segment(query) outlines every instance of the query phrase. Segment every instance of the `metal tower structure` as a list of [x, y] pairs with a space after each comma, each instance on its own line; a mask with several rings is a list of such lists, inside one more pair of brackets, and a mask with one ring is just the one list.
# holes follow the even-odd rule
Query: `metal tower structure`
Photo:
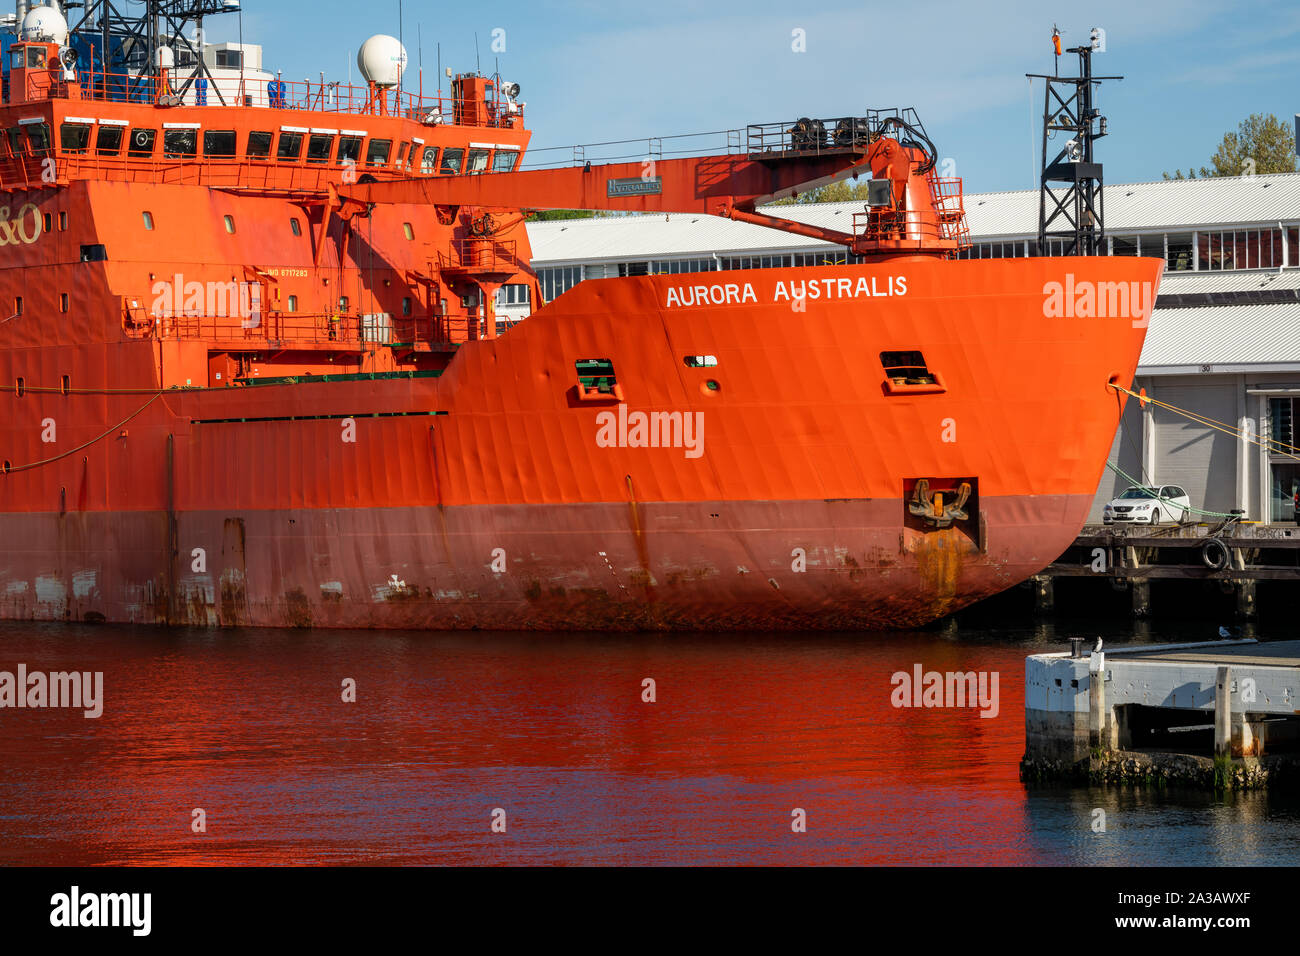
[[[1094, 105], [1094, 90], [1103, 80], [1122, 80], [1123, 76], [1093, 76], [1090, 55], [1099, 48], [1098, 33], [1094, 28], [1089, 45], [1070, 48], [1064, 52], [1078, 54], [1079, 74], [1070, 78], [1057, 75], [1025, 74], [1045, 81], [1042, 145], [1043, 164], [1040, 183], [1040, 213], [1038, 235], [1038, 254], [1047, 255], [1051, 239], [1062, 239], [1065, 255], [1096, 255], [1105, 253], [1105, 238], [1102, 164], [1094, 160], [1094, 141], [1106, 135], [1107, 120]], [[1048, 158], [1049, 137], [1056, 132], [1068, 133], [1068, 137], [1054, 157]], [[1061, 56], [1060, 32], [1054, 29], [1053, 36], [1056, 58]]]
[[[238, 0], [143, 0], [143, 9], [137, 16], [125, 13], [125, 0], [85, 0], [82, 16], [74, 22], [71, 7], [83, 7], [82, 3], [65, 3], [73, 36], [97, 37], [101, 45], [102, 66], [106, 72], [135, 74], [134, 85], [148, 84], [159, 73], [158, 50], [169, 47], [174, 54], [189, 53], [195, 61], [195, 70], [175, 92], [182, 98], [197, 78], [213, 79], [202, 56], [201, 42], [197, 45], [186, 34], [187, 27], [194, 25], [196, 37], [202, 37], [204, 17], [225, 14], [238, 14], [242, 11]], [[218, 87], [214, 82], [211, 86], [221, 104], [226, 105]]]

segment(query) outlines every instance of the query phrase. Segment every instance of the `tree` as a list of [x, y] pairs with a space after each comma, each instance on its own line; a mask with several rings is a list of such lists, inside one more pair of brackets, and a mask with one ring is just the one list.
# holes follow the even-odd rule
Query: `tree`
[[[1201, 167], [1199, 172], [1202, 177], [1216, 177], [1295, 172], [1297, 167], [1295, 137], [1292, 128], [1273, 114], [1254, 113], [1239, 124], [1237, 131], [1227, 133], [1211, 158], [1212, 168]], [[1165, 179], [1195, 178], [1195, 172], [1190, 169], [1187, 177], [1183, 176], [1180, 169], [1173, 175], [1163, 173]]]
[[527, 217], [527, 221], [534, 222], [540, 221], [571, 220], [593, 218], [600, 216], [596, 210], [553, 209], [555, 210], [534, 210]]
[[838, 202], [861, 199], [865, 201], [868, 195], [869, 179], [860, 179], [856, 182], [842, 180], [808, 190], [798, 195], [797, 198], [776, 200], [772, 205], [785, 205], [815, 203]]

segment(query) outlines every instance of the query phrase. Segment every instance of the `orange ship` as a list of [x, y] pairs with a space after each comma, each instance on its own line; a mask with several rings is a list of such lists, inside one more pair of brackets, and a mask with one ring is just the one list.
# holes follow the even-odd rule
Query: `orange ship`
[[[882, 628], [922, 624], [1024, 580], [1063, 553], [1083, 524], [1122, 412], [1142, 344], [1162, 262], [1135, 258], [954, 259], [964, 234], [960, 182], [935, 177], [933, 148], [908, 113], [752, 127], [730, 155], [518, 172], [529, 138], [514, 89], [493, 76], [457, 75], [448, 98], [411, 93], [379, 74], [364, 89], [273, 81], [254, 89], [175, 70], [155, 35], [147, 69], [119, 71], [106, 27], [98, 46], [46, 20], [9, 46], [1, 147], [0, 376], [8, 409], [0, 428], [0, 617], [216, 625], [430, 628]], [[491, 306], [502, 283], [526, 283], [539, 304], [522, 212], [543, 207], [713, 213], [842, 243], [863, 259], [857, 264], [585, 281], [502, 333]], [[759, 213], [758, 204], [857, 172], [872, 176], [872, 194], [852, 233], [833, 233]]]

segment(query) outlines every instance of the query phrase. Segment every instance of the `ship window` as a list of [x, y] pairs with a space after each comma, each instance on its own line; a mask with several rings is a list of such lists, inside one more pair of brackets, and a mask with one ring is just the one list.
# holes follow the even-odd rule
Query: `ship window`
[[327, 163], [330, 159], [333, 150], [334, 136], [325, 134], [313, 134], [308, 141], [307, 154], [307, 161], [313, 163]]
[[10, 69], [23, 69], [23, 51], [19, 48], [14, 48], [10, 50]]
[[23, 151], [22, 142], [21, 129], [17, 127], [8, 128], [8, 137], [11, 154], [15, 156], [21, 155]]
[[129, 151], [129, 156], [151, 156], [153, 152], [156, 138], [156, 130], [139, 128], [131, 130], [131, 135]]
[[443, 156], [440, 169], [442, 174], [456, 175], [460, 174], [464, 150], [459, 148], [448, 148], [443, 150]]
[[66, 231], [68, 227], [68, 213], [62, 210], [59, 214], [58, 225], [59, 231]]
[[235, 234], [235, 222], [232, 216], [228, 215], [224, 215], [224, 224], [226, 232], [230, 234]]
[[33, 152], [41, 152], [49, 149], [50, 143], [50, 137], [49, 126], [43, 123], [27, 125], [26, 130], [30, 146]]
[[80, 262], [92, 262], [107, 261], [106, 247], [102, 244], [91, 244], [89, 245], [82, 245], [80, 249]]
[[143, 219], [146, 230], [154, 230], [154, 222], [152, 213], [148, 211], [143, 211]]
[[250, 158], [259, 159], [269, 157], [274, 134], [267, 131], [253, 131], [249, 133], [246, 155]]
[[46, 64], [46, 49], [37, 47], [29, 47], [27, 53], [27, 68], [43, 68]]
[[888, 379], [896, 384], [917, 385], [935, 385], [935, 377], [927, 367], [923, 354], [919, 351], [895, 351], [880, 353], [881, 363]]
[[497, 150], [493, 158], [493, 163], [492, 168], [494, 172], [508, 172], [513, 171], [519, 154], [517, 150]]
[[69, 310], [69, 295], [66, 293], [61, 293], [60, 298], [60, 311], [66, 314]]
[[688, 355], [683, 358], [684, 364], [688, 367], [696, 368], [709, 367], [715, 367], [719, 364], [716, 356], [710, 355]]
[[302, 234], [300, 222], [295, 218], [290, 218], [290, 227], [292, 232], [295, 237], [301, 236]]
[[298, 307], [298, 297], [295, 295], [289, 295], [287, 304], [289, 312], [296, 312]]
[[466, 172], [469, 174], [479, 174], [485, 171], [488, 165], [489, 150], [481, 149], [470, 149], [469, 154]]
[[344, 136], [340, 138], [337, 161], [341, 164], [346, 163], [356, 163], [360, 160], [362, 137], [352, 136]]
[[61, 127], [61, 147], [65, 152], [84, 153], [89, 146], [91, 129], [90, 124], [72, 123], [64, 123]]
[[43, 232], [48, 233], [52, 231], [53, 222], [52, 221], [52, 215], [49, 213], [44, 213], [42, 218], [43, 220]]
[[348, 296], [341, 296], [339, 299], [339, 303], [338, 307], [340, 312], [344, 313], [348, 312], [350, 305], [350, 301]]
[[369, 144], [367, 155], [366, 164], [370, 166], [381, 166], [387, 164], [391, 151], [392, 141], [372, 139]]
[[612, 359], [585, 359], [575, 361], [580, 393], [608, 395], [613, 395], [617, 384]]
[[119, 155], [122, 145], [124, 130], [122, 126], [105, 126], [101, 125], [98, 129], [96, 143], [96, 150], [99, 155]]
[[25, 394], [25, 378], [21, 377], [17, 377], [15, 385], [15, 392], [18, 397], [23, 397]]
[[410, 241], [414, 239], [412, 223], [408, 222], [403, 222], [403, 231], [406, 239]]
[[277, 159], [297, 161], [301, 154], [303, 135], [299, 133], [281, 131], [277, 153]]
[[14, 317], [21, 316], [23, 313], [24, 304], [23, 297], [19, 296], [14, 299]]
[[71, 376], [66, 374], [61, 376], [61, 391], [65, 396], [71, 392]]
[[197, 130], [191, 129], [169, 129], [164, 131], [164, 155], [169, 158], [176, 158], [191, 157], [197, 154]]
[[438, 155], [438, 147], [426, 147], [420, 161], [420, 173], [426, 175], [430, 175], [435, 174]]
[[412, 311], [412, 299], [409, 297], [403, 297], [402, 302], [402, 315], [411, 315]]
[[232, 158], [237, 155], [237, 135], [235, 131], [226, 131], [213, 130], [204, 132], [204, 154], [209, 157]]
[[406, 160], [411, 144], [408, 142], [402, 142], [400, 146], [397, 161], [398, 165], [400, 165]]

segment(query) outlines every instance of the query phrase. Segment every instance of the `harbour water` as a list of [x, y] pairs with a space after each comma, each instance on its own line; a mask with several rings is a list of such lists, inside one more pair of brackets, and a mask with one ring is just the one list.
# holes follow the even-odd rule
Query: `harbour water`
[[[1023, 676], [1025, 655], [1101, 633], [1112, 643], [1133, 639], [1128, 624], [1043, 624], [1009, 628], [974, 622], [895, 634], [601, 635], [291, 631], [203, 631], [31, 624], [0, 624], [0, 670], [103, 672], [103, 716], [93, 720], [73, 709], [0, 709], [0, 864], [873, 864], [1266, 865], [1300, 863], [1300, 801], [1277, 794], [1223, 795], [1028, 788], [1017, 779], [1023, 748]], [[899, 707], [894, 675], [916, 668], [999, 675], [996, 717], [975, 707]], [[1215, 637], [1209, 624], [1184, 624], [1145, 631], [1143, 641]], [[1105, 810], [1105, 832], [1096, 831], [1097, 809]], [[355, 703], [343, 700], [355, 680]]]

